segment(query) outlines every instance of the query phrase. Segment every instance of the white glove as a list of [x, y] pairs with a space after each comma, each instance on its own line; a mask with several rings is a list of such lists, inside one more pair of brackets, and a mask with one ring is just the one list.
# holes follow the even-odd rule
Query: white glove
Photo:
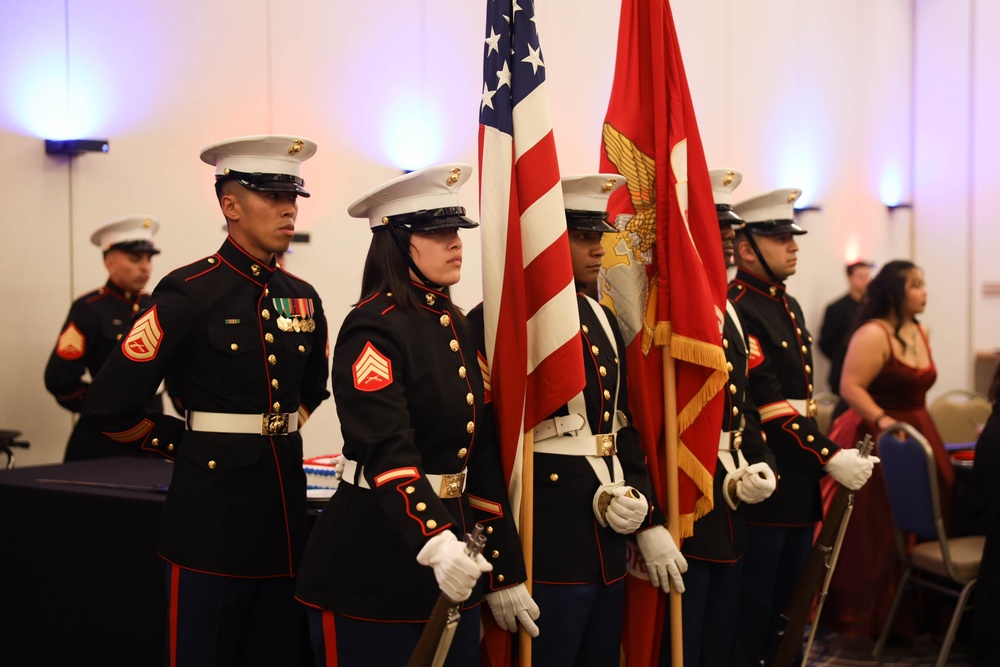
[[468, 555], [465, 544], [461, 542], [448, 530], [431, 537], [418, 554], [416, 559], [419, 564], [432, 567], [440, 590], [454, 602], [460, 602], [469, 598], [482, 573], [491, 571], [493, 568], [480, 553], [474, 559]]
[[488, 604], [499, 627], [504, 630], [511, 632], [517, 632], [517, 620], [520, 620], [521, 624], [531, 637], [537, 637], [539, 633], [538, 626], [533, 622], [538, 619], [540, 612], [539, 608], [528, 592], [525, 584], [521, 583], [514, 586], [487, 593], [485, 597]]
[[[746, 473], [748, 469], [746, 465], [744, 465], [728, 472], [723, 482], [723, 496], [726, 503], [734, 512], [737, 508], [739, 500], [741, 500], [735, 490], [738, 485], [739, 481]], [[733, 492], [729, 491], [733, 488]], [[733, 496], [736, 492], [736, 497]]]
[[776, 487], [776, 478], [770, 467], [765, 462], [758, 462], [747, 467], [744, 474], [736, 484], [736, 495], [744, 502], [748, 504], [756, 504], [768, 498], [774, 491]]
[[346, 458], [342, 455], [337, 458], [335, 465], [335, 479], [339, 481], [343, 481], [343, 474], [345, 469], [346, 463]]
[[879, 458], [875, 456], [870, 456], [866, 458], [861, 457], [858, 449], [842, 449], [831, 457], [824, 467], [827, 473], [843, 486], [853, 491], [860, 489], [868, 480], [872, 473], [874, 464], [879, 462]]
[[669, 593], [671, 584], [677, 592], [683, 593], [685, 589], [681, 574], [688, 570], [688, 563], [676, 545], [671, 535], [665, 526], [659, 525], [640, 532], [635, 536], [646, 564], [651, 584], [662, 589], [664, 593]]
[[611, 490], [612, 498], [607, 508], [606, 517], [607, 522], [614, 531], [623, 535], [633, 534], [642, 524], [649, 510], [649, 504], [644, 495], [632, 487], [620, 486]]

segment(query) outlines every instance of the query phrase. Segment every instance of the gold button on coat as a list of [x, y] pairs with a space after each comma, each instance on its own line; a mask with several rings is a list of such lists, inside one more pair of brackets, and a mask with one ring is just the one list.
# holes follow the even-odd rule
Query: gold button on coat
[[499, 558], [500, 554], [501, 553], [497, 550], [493, 550], [491, 554], [492, 558], [497, 559], [495, 558]]
[[731, 362], [727, 362], [727, 369], [729, 372], [733, 371], [734, 367], [732, 363]]
[[151, 442], [152, 446], [154, 446], [154, 447], [159, 445], [159, 441], [158, 438], [153, 438]]
[[550, 481], [555, 482], [559, 481], [559, 475], [556, 473], [552, 473], [549, 477]]
[[782, 348], [788, 348], [788, 344], [787, 341], [781, 341], [781, 344]]
[[596, 345], [592, 345], [591, 347], [591, 351], [594, 356], [595, 354], [595, 356], [599, 354], [599, 349]]
[[820, 452], [822, 456], [826, 457], [829, 453], [829, 452], [828, 448], [824, 447], [825, 448], [822, 448]]
[[735, 395], [736, 394], [738, 390], [735, 384], [730, 384], [729, 386], [729, 390], [731, 394]]
[[450, 318], [448, 314], [442, 314], [439, 320], [441, 326], [449, 326], [451, 322]]
[[468, 448], [462, 447], [464, 448], [459, 449], [457, 453], [457, 457], [460, 458], [465, 458], [468, 452]]
[[279, 402], [274, 402], [272, 406], [273, 411], [276, 412], [280, 411], [281, 406]]
[[423, 502], [418, 502], [415, 507], [418, 512], [422, 512], [426, 510], [426, 504]]
[[459, 351], [460, 347], [458, 341], [454, 339], [452, 339], [449, 344], [450, 349], [455, 352]]
[[475, 423], [471, 421], [467, 423], [466, 429], [469, 434], [470, 434], [474, 433], [475, 429]]
[[271, 384], [272, 388], [277, 389], [279, 388], [279, 381], [276, 379], [272, 379]]
[[486, 531], [487, 534], [489, 535], [493, 533], [494, 531], [493, 527], [491, 526], [487, 526]]
[[807, 351], [807, 347], [804, 345], [802, 345], [801, 347], [801, 351], [804, 355]]
[[437, 526], [437, 522], [432, 519], [426, 522], [426, 527], [431, 530], [435, 529]]
[[473, 405], [474, 401], [474, 397], [472, 393], [468, 393], [466, 397], [466, 401], [468, 405]]
[[605, 366], [600, 366], [599, 369], [599, 374], [603, 377], [607, 375], [607, 370]]
[[812, 370], [810, 365], [806, 364], [805, 367], [805, 371], [808, 373], [812, 372], [810, 371]]
[[239, 347], [237, 343], [232, 343], [231, 346], [231, 350], [234, 351], [238, 351]]
[[211, 459], [208, 463], [208, 468], [212, 470], [213, 470], [217, 467], [216, 461], [212, 460]]
[[589, 333], [589, 329], [587, 325], [582, 325], [582, 331], [585, 333]]
[[723, 341], [723, 347], [727, 349], [728, 349], [729, 345], [729, 340], [724, 338]]
[[265, 334], [265, 339], [267, 343], [273, 343], [274, 341], [274, 337], [272, 333], [269, 332]]
[[404, 491], [408, 494], [413, 494], [415, 491], [415, 487], [411, 486], [407, 486]]
[[268, 310], [264, 309], [261, 314], [263, 318], [263, 319], [268, 320], [270, 319], [270, 314]]
[[169, 451], [173, 451], [174, 449], [174, 444], [171, 443], [167, 445], [167, 450]]
[[501, 574], [496, 576], [498, 583], [503, 583], [504, 581], [504, 575]]
[[276, 356], [272, 354], [268, 356], [268, 361], [271, 366], [275, 365], [277, 361]]
[[777, 292], [777, 290], [774, 286], [770, 286], [769, 289], [769, 293], [773, 296], [775, 296]]
[[738, 407], [734, 406], [732, 408], [732, 413], [734, 416], [739, 414], [739, 410]]
[[610, 418], [610, 413], [606, 411], [605, 410], [602, 417], [604, 422], [608, 422]]
[[791, 426], [792, 430], [794, 430], [796, 431], [800, 429], [800, 425], [797, 423], [793, 423]]
[[464, 366], [460, 366], [458, 372], [459, 377], [464, 379], [467, 375], [467, 371], [465, 367]]
[[605, 399], [610, 399], [611, 397], [611, 393], [609, 390], [605, 389], [603, 393]]
[[807, 442], [813, 442], [815, 439], [816, 438], [812, 435], [808, 435], [807, 438]]

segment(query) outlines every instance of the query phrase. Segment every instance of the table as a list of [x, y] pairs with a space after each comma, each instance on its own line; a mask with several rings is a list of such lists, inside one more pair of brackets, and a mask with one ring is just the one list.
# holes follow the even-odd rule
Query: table
[[[122, 457], [0, 471], [0, 645], [0, 662], [9, 667], [25, 665], [83, 664], [92, 659], [105, 666], [163, 665], [166, 608], [165, 565], [155, 551], [165, 492], [155, 489], [169, 484], [172, 464], [162, 459]], [[138, 486], [134, 489], [68, 485], [40, 482], [40, 478]]]

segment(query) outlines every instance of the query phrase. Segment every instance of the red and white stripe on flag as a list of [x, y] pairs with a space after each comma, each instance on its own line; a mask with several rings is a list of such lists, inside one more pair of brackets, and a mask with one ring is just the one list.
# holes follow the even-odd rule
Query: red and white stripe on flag
[[479, 144], [480, 208], [484, 274], [484, 315], [486, 346], [501, 453], [515, 517], [519, 516], [521, 452], [524, 431], [535, 426], [581, 390], [585, 384], [579, 320], [557, 158], [545, 82], [545, 70], [534, 20], [534, 0], [488, 0]]

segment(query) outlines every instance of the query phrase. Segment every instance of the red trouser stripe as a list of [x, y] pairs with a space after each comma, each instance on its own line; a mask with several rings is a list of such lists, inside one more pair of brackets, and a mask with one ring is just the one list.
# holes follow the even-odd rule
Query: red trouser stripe
[[338, 667], [337, 653], [336, 636], [334, 613], [328, 610], [322, 610], [322, 623], [326, 664], [326, 667]]
[[170, 667], [177, 667], [177, 639], [178, 617], [178, 602], [179, 590], [180, 568], [175, 565], [171, 565], [171, 577], [169, 603], [169, 617], [168, 621], [169, 627], [169, 645], [167, 648], [170, 658], [169, 663]]

